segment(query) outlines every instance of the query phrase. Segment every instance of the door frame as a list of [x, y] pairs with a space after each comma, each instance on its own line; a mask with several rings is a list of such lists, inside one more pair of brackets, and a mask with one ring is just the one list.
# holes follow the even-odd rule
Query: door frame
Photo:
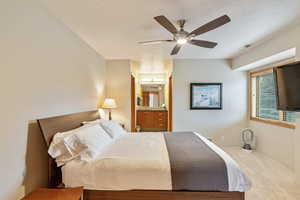
[[168, 100], [168, 131], [172, 131], [173, 129], [173, 76], [172, 74], [169, 78], [169, 82], [168, 87], [169, 85], [168, 92], [169, 97]]
[[131, 132], [135, 132], [136, 130], [136, 93], [135, 82], [135, 78], [132, 74], [131, 76]]

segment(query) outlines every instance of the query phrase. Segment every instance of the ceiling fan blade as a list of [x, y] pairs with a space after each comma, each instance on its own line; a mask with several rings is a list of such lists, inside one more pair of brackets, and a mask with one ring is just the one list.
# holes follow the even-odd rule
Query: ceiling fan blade
[[199, 35], [215, 29], [231, 21], [231, 20], [228, 15], [224, 15], [220, 17], [200, 27], [196, 29], [190, 33], [189, 32], [189, 36], [192, 35], [198, 36]]
[[144, 45], [159, 44], [165, 42], [175, 42], [175, 40], [153, 40], [151, 41], [146, 41], [138, 42], [139, 44]]
[[192, 40], [190, 41], [189, 42], [189, 43], [194, 45], [206, 48], [213, 48], [218, 45], [216, 44], [218, 43], [208, 41], [200, 40]]
[[178, 43], [173, 49], [171, 53], [171, 55], [176, 55], [179, 51], [181, 47], [180, 43], [179, 45]]
[[176, 28], [165, 16], [161, 15], [161, 16], [154, 17], [155, 20], [166, 29], [170, 32], [174, 34], [177, 33], [177, 29]]

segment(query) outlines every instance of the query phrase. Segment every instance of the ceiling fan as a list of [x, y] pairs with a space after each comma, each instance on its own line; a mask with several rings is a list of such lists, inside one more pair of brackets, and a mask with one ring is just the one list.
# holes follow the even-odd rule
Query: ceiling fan
[[216, 42], [207, 41], [203, 40], [195, 40], [194, 38], [197, 36], [205, 33], [215, 29], [231, 21], [231, 19], [226, 15], [224, 15], [198, 28], [191, 32], [190, 33], [184, 30], [184, 27], [186, 20], [179, 20], [178, 23], [180, 27], [179, 31], [165, 16], [161, 15], [162, 16], [153, 17], [156, 21], [173, 35], [173, 39], [167, 40], [159, 40], [149, 41], [139, 42], [140, 44], [145, 45], [152, 44], [156, 44], [164, 42], [177, 42], [176, 46], [172, 49], [171, 55], [176, 55], [179, 51], [181, 47], [187, 43], [198, 46], [206, 48], [213, 48], [218, 45], [217, 44]]

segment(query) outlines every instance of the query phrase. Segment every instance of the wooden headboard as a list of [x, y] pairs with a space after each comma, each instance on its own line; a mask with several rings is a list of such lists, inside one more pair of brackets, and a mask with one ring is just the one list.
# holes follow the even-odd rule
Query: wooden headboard
[[[37, 120], [44, 138], [47, 145], [49, 147], [54, 135], [59, 132], [63, 132], [71, 130], [77, 128], [81, 126], [83, 121], [90, 121], [95, 120], [100, 118], [99, 114], [97, 110], [92, 110], [94, 111], [90, 111], [59, 116], [41, 119]], [[55, 187], [62, 183], [62, 178], [61, 169], [57, 167], [55, 161], [49, 155], [48, 176], [48, 181], [49, 187]]]

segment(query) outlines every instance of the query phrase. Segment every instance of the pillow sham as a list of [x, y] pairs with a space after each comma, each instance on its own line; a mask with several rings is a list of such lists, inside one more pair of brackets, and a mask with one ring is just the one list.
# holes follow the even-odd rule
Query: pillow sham
[[[81, 123], [84, 125], [90, 124], [90, 125], [94, 124], [98, 124], [102, 123], [100, 122], [105, 120], [104, 119], [95, 119], [97, 120], [89, 121], [85, 121]], [[106, 121], [107, 121], [107, 120], [106, 119]]]
[[99, 124], [94, 124], [96, 125], [85, 125], [85, 128], [77, 131], [73, 134], [65, 138], [64, 137], [64, 142], [68, 149], [71, 153], [73, 155], [80, 155], [80, 159], [85, 161], [89, 161], [94, 159], [104, 148], [112, 142], [112, 139]]
[[103, 128], [113, 139], [118, 138], [123, 135], [127, 134], [127, 131], [122, 128], [120, 124], [114, 121], [110, 120], [111, 121], [106, 120], [102, 120], [100, 124]]
[[89, 125], [100, 124], [103, 128], [113, 139], [118, 138], [123, 135], [129, 133], [123, 128], [122, 128], [120, 124], [114, 121], [110, 120], [100, 119], [96, 119], [98, 120], [90, 121], [85, 121], [81, 123], [85, 125], [91, 124]]

